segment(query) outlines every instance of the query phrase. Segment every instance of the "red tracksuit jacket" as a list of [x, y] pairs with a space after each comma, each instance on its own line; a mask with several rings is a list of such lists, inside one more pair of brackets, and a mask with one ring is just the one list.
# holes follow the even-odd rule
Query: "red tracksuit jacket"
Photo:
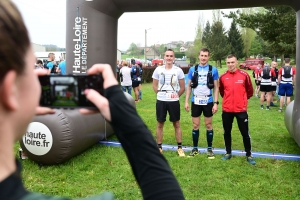
[[219, 88], [220, 94], [223, 98], [222, 109], [225, 112], [235, 112], [233, 113], [241, 112], [245, 112], [247, 111], [248, 99], [253, 96], [253, 88], [251, 80], [249, 74], [241, 70], [238, 69], [234, 72], [227, 71], [222, 75], [220, 77], [220, 84]]

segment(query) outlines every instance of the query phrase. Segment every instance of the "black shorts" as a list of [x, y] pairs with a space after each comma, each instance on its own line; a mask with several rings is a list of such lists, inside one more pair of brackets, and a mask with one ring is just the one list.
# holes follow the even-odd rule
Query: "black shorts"
[[271, 86], [271, 91], [276, 91], [277, 90], [277, 86]]
[[138, 81], [132, 81], [132, 86], [133, 88], [138, 87], [140, 82]]
[[169, 114], [169, 119], [171, 122], [175, 122], [180, 120], [180, 102], [178, 101], [163, 101], [157, 100], [156, 105], [156, 113], [157, 121], [160, 122], [165, 122], [166, 120], [167, 111]]
[[206, 105], [195, 105], [193, 101], [192, 103], [191, 112], [191, 116], [193, 117], [197, 117], [201, 116], [202, 112], [205, 117], [212, 117], [213, 115], [212, 110], [213, 106], [213, 102], [209, 103]]
[[271, 89], [271, 85], [261, 85], [260, 87], [260, 91], [263, 92], [271, 92], [272, 90]]
[[257, 80], [255, 81], [256, 85], [257, 86], [261, 85], [261, 81], [259, 80]]

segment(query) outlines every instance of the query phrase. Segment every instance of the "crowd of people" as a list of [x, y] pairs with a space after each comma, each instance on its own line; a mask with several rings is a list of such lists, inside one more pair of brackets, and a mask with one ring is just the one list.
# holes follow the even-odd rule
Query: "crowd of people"
[[43, 62], [42, 60], [36, 59], [35, 65], [35, 69], [44, 69], [48, 71], [48, 74], [58, 74], [65, 75], [66, 73], [66, 61], [61, 58], [60, 57], [60, 61], [55, 61], [55, 54], [51, 52], [48, 55], [48, 59]]
[[[293, 95], [294, 85], [296, 81], [296, 68], [290, 65], [290, 58], [285, 58], [284, 63], [280, 69], [277, 68], [278, 64], [276, 61], [272, 61], [270, 66], [267, 62], [263, 67], [260, 63], [254, 71], [255, 77], [254, 76], [256, 85], [255, 94], [256, 97], [260, 98], [260, 108], [264, 110], [264, 103], [266, 100], [266, 110], [270, 110], [270, 106], [276, 107], [277, 105], [274, 104], [274, 101], [279, 103], [279, 108], [278, 112], [282, 112], [284, 104], [288, 105], [290, 102]], [[278, 99], [276, 100], [274, 99], [277, 94]], [[260, 91], [260, 96], [259, 94]]]

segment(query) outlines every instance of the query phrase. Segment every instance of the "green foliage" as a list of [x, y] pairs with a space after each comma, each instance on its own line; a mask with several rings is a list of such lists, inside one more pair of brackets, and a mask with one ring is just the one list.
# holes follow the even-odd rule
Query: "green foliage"
[[263, 52], [262, 42], [263, 42], [261, 38], [258, 36], [257, 35], [251, 45], [251, 48], [249, 50], [250, 55], [256, 56], [260, 54], [260, 55], [264, 55]]
[[145, 50], [140, 50], [136, 44], [135, 43], [131, 43], [129, 49], [126, 51], [129, 51], [131, 56], [134, 57], [140, 58], [138, 57], [142, 55], [143, 55], [144, 51]]
[[206, 25], [203, 32], [202, 38], [202, 42], [203, 46], [206, 46], [206, 48], [209, 41], [209, 39], [211, 35], [211, 27], [209, 21], [208, 22], [207, 20]]
[[175, 58], [183, 58], [184, 55], [185, 57], [185, 52], [175, 52]]
[[253, 13], [244, 13], [239, 10], [228, 15], [229, 18], [234, 18], [242, 27], [246, 27], [255, 30], [257, 34], [271, 46], [271, 50], [277, 55], [286, 54], [294, 54], [296, 50], [296, 14], [292, 7], [286, 6], [278, 6], [276, 7], [264, 7], [264, 10], [260, 10]]
[[233, 20], [231, 24], [230, 30], [229, 30], [228, 34], [228, 38], [230, 46], [230, 53], [236, 55], [238, 59], [241, 58], [243, 58], [245, 54], [244, 53], [244, 46], [243, 42], [242, 37], [237, 27], [235, 20]]
[[229, 45], [227, 36], [225, 34], [225, 28], [223, 27], [223, 23], [220, 21], [218, 21], [214, 23], [211, 28], [211, 34], [207, 39], [207, 46], [210, 50], [211, 54], [211, 58], [216, 61], [217, 61], [217, 66], [220, 67], [221, 67], [221, 60], [222, 60], [229, 54], [230, 50], [230, 45]]

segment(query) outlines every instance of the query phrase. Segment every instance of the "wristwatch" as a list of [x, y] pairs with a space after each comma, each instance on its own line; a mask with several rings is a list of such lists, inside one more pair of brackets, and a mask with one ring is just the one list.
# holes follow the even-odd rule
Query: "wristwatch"
[[217, 101], [215, 102], [213, 103], [219, 105], [219, 101]]

